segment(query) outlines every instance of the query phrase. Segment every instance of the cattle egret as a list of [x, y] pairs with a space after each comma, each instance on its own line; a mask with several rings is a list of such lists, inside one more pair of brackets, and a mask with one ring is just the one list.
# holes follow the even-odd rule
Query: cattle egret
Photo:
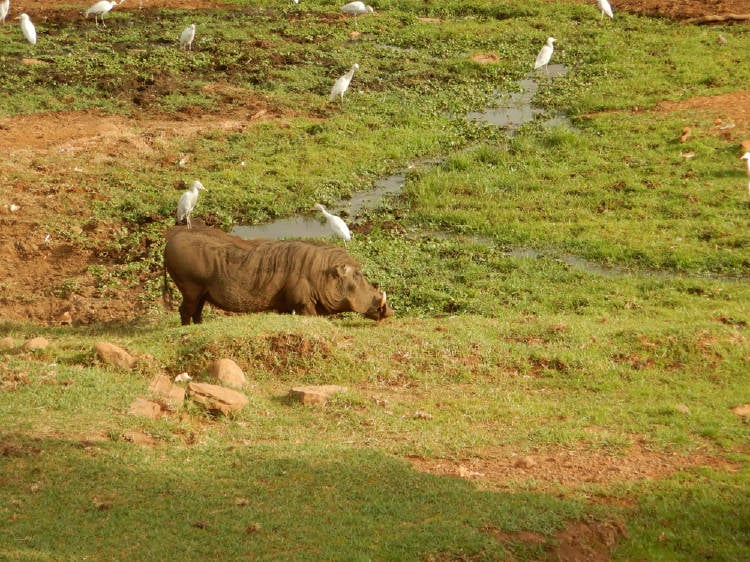
[[339, 217], [328, 212], [323, 205], [317, 203], [314, 207], [322, 212], [326, 220], [327, 225], [335, 236], [344, 240], [344, 244], [351, 239], [351, 235], [349, 229], [344, 221]]
[[544, 46], [542, 47], [537, 56], [534, 65], [535, 70], [543, 66], [547, 72], [547, 66], [552, 56], [554, 49], [553, 44], [555, 41], [555, 37], [548, 37]]
[[185, 49], [192, 50], [192, 43], [195, 37], [196, 25], [192, 24], [184, 29], [181, 34], [180, 39], [180, 49], [185, 50]]
[[102, 26], [106, 27], [106, 24], [104, 22], [104, 15], [112, 10], [117, 4], [116, 0], [100, 0], [88, 8], [85, 13], [87, 18], [89, 14], [94, 14], [96, 24], [99, 25], [99, 19], [101, 19]]
[[348, 3], [341, 7], [341, 11], [347, 14], [356, 16], [369, 13], [373, 13], [374, 9], [370, 6], [365, 4], [361, 1], [353, 1]]
[[365, 4], [361, 1], [355, 1], [345, 4], [340, 10], [346, 14], [355, 16], [355, 27], [359, 28], [358, 27], [358, 16], [362, 14], [373, 13], [374, 9], [370, 6]]
[[179, 200], [177, 210], [177, 224], [181, 224], [185, 221], [189, 229], [191, 226], [190, 215], [195, 208], [200, 190], [204, 190], [206, 189], [200, 181], [195, 180], [191, 185], [189, 189], [183, 193]]
[[10, 4], [10, 0], [0, 0], [0, 21], [4, 24], [5, 24], [5, 20], [9, 12]]
[[27, 41], [33, 45], [36, 45], [37, 37], [35, 28], [28, 15], [24, 13], [17, 17], [20, 21], [22, 32]]
[[601, 12], [602, 21], [605, 14], [611, 19], [613, 18], [613, 12], [610, 4], [608, 0], [597, 0], [598, 6]]
[[356, 62], [347, 73], [337, 79], [332, 88], [328, 101], [329, 103], [339, 96], [342, 104], [344, 95], [348, 88], [355, 72], [360, 67]]
[[[749, 179], [750, 177], [750, 150], [749, 152], [745, 152], [741, 158], [742, 159], [746, 161], [747, 167], [747, 172]], [[749, 180], [748, 187], [748, 191], [750, 195], [750, 182]]]

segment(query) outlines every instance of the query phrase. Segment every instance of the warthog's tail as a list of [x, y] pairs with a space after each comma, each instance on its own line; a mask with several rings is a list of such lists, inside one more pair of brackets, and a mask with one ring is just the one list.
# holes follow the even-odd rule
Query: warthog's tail
[[163, 272], [163, 282], [162, 297], [163, 303], [167, 309], [172, 309], [172, 290], [168, 280], [166, 265], [164, 265]]

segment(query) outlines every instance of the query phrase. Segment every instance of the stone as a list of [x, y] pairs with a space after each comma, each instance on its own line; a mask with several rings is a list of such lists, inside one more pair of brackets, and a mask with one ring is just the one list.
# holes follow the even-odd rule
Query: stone
[[72, 316], [70, 312], [68, 311], [64, 311], [63, 313], [58, 316], [58, 321], [60, 325], [66, 325], [71, 326], [73, 323]]
[[157, 398], [165, 400], [170, 407], [176, 407], [183, 404], [185, 396], [185, 389], [172, 383], [168, 377], [164, 375], [155, 375], [152, 379], [149, 385], [150, 392]]
[[676, 404], [675, 409], [679, 412], [685, 414], [690, 414], [690, 408], [685, 404]]
[[303, 386], [292, 388], [288, 394], [291, 398], [300, 402], [305, 405], [316, 404], [324, 404], [334, 395], [341, 392], [346, 392], [348, 388], [336, 385], [320, 385], [318, 386]]
[[13, 338], [8, 336], [0, 339], [0, 350], [9, 350], [14, 348], [15, 344]]
[[222, 386], [204, 383], [189, 382], [187, 386], [187, 395], [194, 401], [201, 404], [209, 410], [218, 412], [224, 415], [242, 410], [248, 404], [249, 400], [245, 395], [241, 393]]
[[95, 351], [100, 360], [106, 363], [128, 370], [132, 369], [137, 360], [125, 350], [115, 345], [108, 342], [99, 342], [95, 344]]
[[530, 456], [526, 456], [518, 460], [513, 464], [517, 468], [532, 468], [538, 463]]
[[42, 337], [37, 337], [29, 340], [24, 343], [21, 347], [21, 349], [26, 351], [42, 349], [46, 348], [50, 342], [46, 338]]
[[231, 359], [223, 358], [215, 361], [210, 365], [209, 370], [212, 376], [224, 386], [237, 389], [241, 389], [245, 386], [247, 381], [244, 373], [240, 367]]
[[743, 404], [732, 408], [732, 412], [738, 416], [743, 417], [741, 418], [746, 418], [750, 417], [750, 404]]
[[128, 413], [131, 415], [146, 417], [152, 419], [156, 419], [160, 418], [162, 412], [161, 407], [158, 403], [141, 398], [136, 398], [134, 402], [130, 406]]

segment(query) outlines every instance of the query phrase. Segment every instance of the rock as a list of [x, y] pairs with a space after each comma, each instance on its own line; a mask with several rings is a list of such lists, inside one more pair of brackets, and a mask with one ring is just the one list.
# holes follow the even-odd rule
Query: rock
[[0, 339], [0, 350], [9, 350], [14, 348], [15, 344], [13, 338], [8, 336]]
[[248, 398], [242, 393], [221, 386], [204, 383], [189, 382], [187, 386], [187, 394], [193, 400], [203, 405], [209, 410], [219, 412], [224, 415], [242, 410], [248, 403]]
[[137, 430], [135, 431], [130, 431], [123, 434], [123, 439], [130, 442], [142, 445], [155, 445], [159, 442], [154, 437], [142, 431]]
[[137, 360], [125, 350], [113, 344], [106, 342], [98, 342], [95, 346], [96, 353], [100, 360], [106, 363], [114, 365], [127, 370], [132, 369]]
[[743, 404], [732, 408], [732, 412], [738, 416], [743, 417], [741, 418], [746, 418], [750, 417], [750, 404]]
[[68, 311], [64, 311], [60, 316], [59, 314], [58, 320], [59, 324], [64, 325], [72, 325], [72, 316], [70, 312]]
[[526, 456], [518, 460], [513, 464], [517, 468], [532, 468], [538, 463], [530, 456]]
[[151, 381], [149, 385], [150, 392], [156, 397], [165, 400], [169, 406], [174, 407], [181, 406], [184, 401], [185, 395], [185, 389], [175, 385], [171, 382], [167, 376], [163, 375], [156, 375]]
[[304, 386], [292, 388], [289, 393], [290, 397], [306, 405], [315, 404], [325, 404], [329, 398], [338, 393], [347, 391], [346, 387], [335, 385], [321, 385], [319, 386]]
[[46, 348], [50, 342], [46, 338], [42, 337], [37, 337], [29, 340], [24, 343], [21, 347], [21, 349], [26, 351], [42, 349]]
[[162, 410], [160, 404], [141, 398], [136, 398], [134, 402], [130, 406], [128, 414], [137, 416], [146, 417], [152, 419], [157, 419], [161, 417]]
[[244, 372], [232, 359], [224, 358], [215, 361], [210, 365], [209, 370], [212, 376], [223, 385], [231, 388], [240, 389], [244, 387], [247, 381]]
[[690, 410], [688, 406], [682, 403], [677, 405], [676, 404], [675, 409], [679, 412], [685, 414], [689, 414]]

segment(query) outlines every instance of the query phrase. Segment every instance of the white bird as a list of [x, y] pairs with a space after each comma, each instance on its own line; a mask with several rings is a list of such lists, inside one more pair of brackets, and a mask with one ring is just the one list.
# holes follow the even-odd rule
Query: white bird
[[[85, 13], [87, 18], [89, 14], [95, 14], [95, 21], [98, 26], [99, 22], [100, 18], [103, 26], [106, 27], [106, 24], [104, 22], [104, 15], [112, 10], [117, 4], [116, 0], [100, 0], [88, 8]], [[122, 3], [123, 0], [119, 3]]]
[[547, 72], [547, 66], [552, 56], [554, 49], [553, 44], [555, 41], [555, 37], [548, 37], [544, 46], [542, 47], [537, 56], [534, 65], [535, 70], [543, 66]]
[[5, 23], [5, 20], [9, 12], [10, 4], [10, 0], [0, 0], [0, 22]]
[[[750, 151], [744, 153], [741, 157], [741, 159], [745, 160], [747, 165], [747, 172], [749, 179], [750, 177]], [[750, 195], [750, 181], [748, 184], [748, 191]]]
[[602, 20], [605, 14], [611, 19], [613, 18], [613, 12], [610, 4], [608, 0], [597, 0], [598, 7], [601, 11], [601, 18]]
[[191, 226], [190, 215], [195, 208], [200, 190], [204, 190], [206, 189], [200, 181], [194, 180], [189, 189], [183, 193], [179, 200], [177, 208], [177, 224], [181, 224], [185, 221], [189, 229]]
[[33, 45], [36, 45], [37, 40], [37, 36], [35, 28], [28, 15], [23, 13], [15, 19], [20, 19], [20, 23], [23, 34], [27, 41]]
[[344, 95], [348, 88], [355, 72], [360, 67], [356, 62], [348, 72], [336, 80], [331, 90], [328, 101], [329, 103], [339, 96], [342, 104]]
[[189, 26], [183, 30], [180, 36], [180, 49], [185, 50], [185, 49], [192, 50], [192, 43], [195, 37], [196, 26], [194, 23]]
[[353, 1], [346, 4], [341, 7], [341, 11], [347, 14], [356, 16], [369, 13], [373, 13], [374, 9], [370, 6], [365, 4], [361, 1]]
[[322, 212], [326, 220], [327, 225], [336, 237], [343, 239], [345, 246], [347, 241], [351, 240], [351, 235], [348, 227], [344, 221], [339, 217], [328, 212], [323, 205], [317, 203], [314, 207]]

